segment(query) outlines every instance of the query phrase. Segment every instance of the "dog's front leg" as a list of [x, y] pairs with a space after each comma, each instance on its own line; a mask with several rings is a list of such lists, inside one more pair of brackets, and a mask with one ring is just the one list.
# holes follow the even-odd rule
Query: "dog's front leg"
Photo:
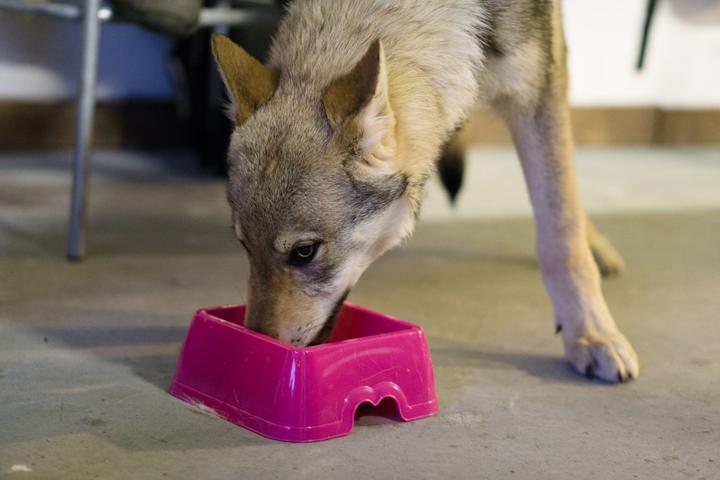
[[536, 247], [544, 283], [553, 304], [557, 328], [562, 334], [567, 359], [575, 369], [590, 376], [597, 376], [607, 381], [623, 381], [637, 377], [639, 372], [638, 357], [632, 346], [616, 326], [601, 291], [600, 276], [587, 241], [586, 219], [578, 197], [572, 158], [572, 145], [568, 111], [564, 91], [556, 84], [534, 108], [505, 107], [500, 109], [507, 121], [520, 157], [534, 212], [536, 227]]

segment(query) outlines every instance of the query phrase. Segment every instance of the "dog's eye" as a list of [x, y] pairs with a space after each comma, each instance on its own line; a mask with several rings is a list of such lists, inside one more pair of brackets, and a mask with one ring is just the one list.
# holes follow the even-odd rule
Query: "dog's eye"
[[309, 243], [299, 244], [293, 247], [292, 251], [290, 253], [288, 261], [292, 266], [302, 266], [307, 264], [313, 259], [317, 252], [320, 242], [316, 242], [314, 243]]

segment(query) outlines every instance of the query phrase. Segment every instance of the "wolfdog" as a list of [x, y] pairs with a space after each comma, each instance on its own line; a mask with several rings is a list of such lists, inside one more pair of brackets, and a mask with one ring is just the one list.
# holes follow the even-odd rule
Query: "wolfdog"
[[559, 0], [297, 0], [289, 5], [273, 39], [267, 63], [261, 63], [223, 35], [212, 38], [213, 52], [230, 98], [234, 126], [228, 151], [229, 174], [228, 195], [236, 235], [248, 253], [250, 268], [246, 325], [297, 347], [323, 341], [348, 293], [369, 264], [412, 233], [427, 179], [438, 169], [452, 196], [458, 191], [462, 176], [462, 148], [457, 133], [471, 108], [479, 103], [489, 106], [507, 122], [521, 161], [536, 220], [536, 249], [544, 283], [554, 308], [555, 325], [563, 340], [566, 359], [578, 372], [616, 383], [638, 377], [640, 363], [632, 346], [616, 326], [601, 291], [600, 272], [621, 269], [622, 259], [588, 221], [578, 200], [568, 108], [566, 53]]

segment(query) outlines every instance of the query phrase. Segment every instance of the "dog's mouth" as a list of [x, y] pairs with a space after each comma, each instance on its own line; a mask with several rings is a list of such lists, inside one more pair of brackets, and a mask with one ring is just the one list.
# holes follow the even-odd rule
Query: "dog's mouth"
[[315, 346], [324, 343], [329, 337], [334, 327], [344, 302], [351, 291], [348, 289], [343, 293], [334, 306], [323, 325], [323, 326], [312, 341], [310, 342], [308, 346]]

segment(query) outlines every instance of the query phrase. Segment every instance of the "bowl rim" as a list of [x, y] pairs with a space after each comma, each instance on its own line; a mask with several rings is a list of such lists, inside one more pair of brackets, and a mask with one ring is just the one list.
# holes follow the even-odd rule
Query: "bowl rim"
[[348, 302], [344, 302], [343, 309], [348, 308], [367, 314], [379, 315], [401, 326], [399, 330], [372, 335], [345, 339], [333, 342], [303, 347], [296, 347], [250, 329], [242, 325], [227, 320], [212, 314], [208, 311], [216, 310], [235, 309], [246, 306], [243, 304], [225, 304], [217, 306], [200, 308], [196, 311], [195, 316], [201, 315], [209, 319], [236, 330], [258, 341], [264, 342], [294, 353], [312, 352], [320, 350], [327, 350], [357, 343], [373, 341], [375, 339], [386, 338], [410, 333], [419, 335], [423, 335], [423, 331], [420, 326], [397, 318], [391, 315], [382, 313]]

